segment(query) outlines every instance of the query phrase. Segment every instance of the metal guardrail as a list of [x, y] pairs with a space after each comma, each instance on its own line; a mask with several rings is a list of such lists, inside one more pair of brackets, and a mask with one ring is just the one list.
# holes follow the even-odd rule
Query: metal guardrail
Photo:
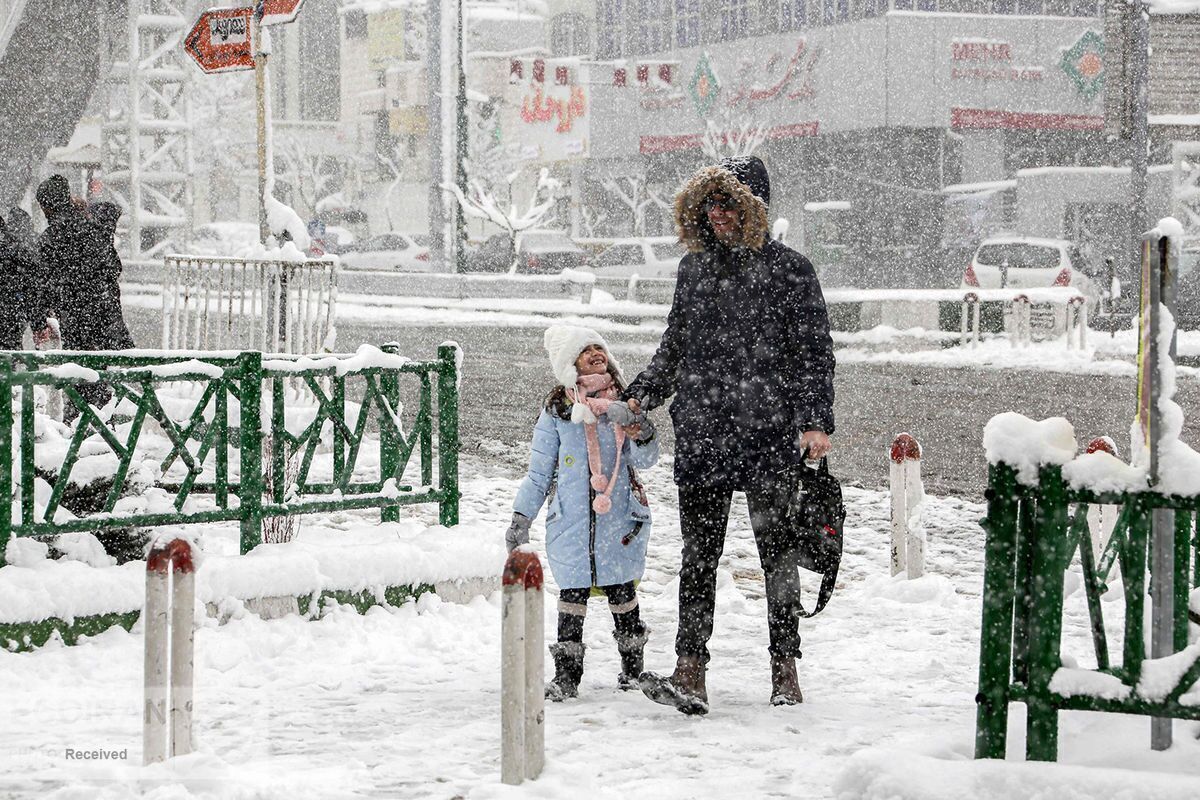
[[[1200, 677], [1200, 656], [1187, 666], [1169, 691], [1151, 696], [1138, 692], [1147, 667], [1145, 629], [1147, 586], [1152, 577], [1148, 564], [1151, 518], [1156, 509], [1174, 510], [1172, 635], [1175, 654], [1188, 647], [1188, 589], [1200, 585], [1200, 497], [1177, 497], [1148, 492], [1121, 494], [1074, 489], [1064, 480], [1060, 466], [1042, 466], [1037, 487], [1020, 485], [1014, 467], [1001, 463], [990, 467], [987, 516], [983, 524], [987, 533], [975, 754], [976, 758], [1005, 758], [1009, 703], [1027, 704], [1027, 759], [1056, 760], [1059, 710], [1105, 711], [1169, 718], [1200, 720], [1200, 705], [1183, 705], [1179, 699]], [[1072, 670], [1086, 673], [1088, 686], [1105, 685], [1102, 691], [1068, 690], [1054, 680], [1063, 663], [1061, 648], [1065, 573], [1077, 551], [1080, 557], [1097, 665], [1095, 670]], [[1121, 664], [1112, 664], [1100, 599], [1114, 565], [1119, 565], [1124, 592], [1124, 626]], [[1117, 524], [1097, 560], [1088, 515], [1089, 506], [1100, 504], [1120, 506]]]
[[[352, 509], [379, 508], [384, 521], [397, 521], [401, 505], [438, 502], [440, 523], [449, 527], [458, 523], [458, 400], [456, 348], [443, 344], [435, 362], [408, 361], [389, 347], [363, 355], [314, 358], [246, 352], [229, 355], [197, 354], [127, 355], [108, 353], [0, 352], [0, 437], [0, 465], [19, 468], [0, 468], [0, 566], [10, 537], [238, 520], [243, 554], [262, 542], [262, 523], [265, 518]], [[171, 449], [158, 464], [155, 485], [173, 494], [172, 511], [118, 511], [117, 503], [131, 489], [130, 472], [148, 423], [159, 426]], [[57, 474], [38, 469], [35, 388], [57, 389], [79, 413]], [[57, 522], [55, 518], [86, 444], [87, 453], [110, 452], [118, 458], [101, 512]], [[103, 382], [134, 409], [127, 427], [112, 425], [80, 395], [80, 383]], [[161, 386], [190, 382], [200, 393], [189, 413], [168, 415], [160, 396]], [[354, 480], [370, 422], [379, 428], [379, 466], [367, 480]], [[301, 382], [307, 391], [289, 393], [303, 400], [313, 417], [297, 435], [288, 431], [288, 382]], [[418, 409], [410, 432], [401, 424], [400, 381], [405, 374], [417, 377]], [[312, 468], [324, 426], [332, 430], [328, 477], [318, 478]], [[420, 459], [420, 486], [399, 484], [415, 451]], [[184, 510], [189, 496], [212, 495], [212, 509]], [[45, 478], [52, 488], [44, 506], [37, 508], [35, 481]], [[184, 466], [180, 480], [167, 480], [167, 474], [176, 463]], [[435, 424], [438, 468], [434, 484]], [[270, 405], [264, 404], [264, 385], [270, 389]], [[290, 461], [299, 465], [285, 481]]]
[[205, 349], [257, 349], [265, 352], [320, 353], [335, 325], [338, 271], [335, 260], [294, 261], [178, 255], [169, 255], [164, 258], [162, 278], [162, 348], [176, 350]]

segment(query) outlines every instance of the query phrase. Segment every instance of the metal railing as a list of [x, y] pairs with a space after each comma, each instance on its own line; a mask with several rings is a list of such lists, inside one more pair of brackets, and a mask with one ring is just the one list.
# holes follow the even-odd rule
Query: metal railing
[[[1021, 485], [1014, 467], [1001, 463], [990, 467], [987, 516], [983, 524], [987, 533], [975, 754], [977, 758], [1005, 758], [1009, 702], [1024, 702], [1027, 707], [1026, 751], [1028, 760], [1056, 760], [1059, 710], [1107, 711], [1170, 718], [1200, 720], [1200, 705], [1180, 703], [1180, 699], [1200, 677], [1200, 656], [1180, 668], [1181, 674], [1166, 687], [1141, 682], [1154, 660], [1147, 659], [1145, 628], [1147, 589], [1154, 576], [1148, 559], [1152, 515], [1155, 510], [1174, 510], [1172, 635], [1175, 654], [1188, 648], [1188, 591], [1200, 584], [1200, 533], [1195, 526], [1200, 515], [1200, 497], [1177, 497], [1152, 492], [1104, 493], [1073, 487], [1063, 478], [1061, 466], [1041, 466], [1037, 486]], [[1063, 671], [1062, 640], [1065, 573], [1079, 553], [1097, 668]], [[1114, 566], [1119, 566], [1124, 592], [1124, 619], [1121, 664], [1112, 663], [1101, 600]], [[1119, 506], [1117, 521], [1098, 559], [1093, 537], [1106, 535], [1103, 530], [1092, 531], [1088, 510], [1097, 505]]]
[[[456, 347], [442, 345], [435, 362], [408, 361], [389, 347], [330, 357], [265, 356], [255, 351], [225, 357], [202, 353], [149, 356], [102, 353], [0, 352], [0, 439], [0, 463], [18, 467], [0, 470], [0, 566], [9, 537], [238, 520], [243, 554], [262, 542], [262, 523], [265, 518], [350, 509], [379, 508], [384, 521], [397, 521], [401, 505], [438, 502], [441, 525], [458, 524], [458, 400]], [[116, 464], [100, 512], [63, 520], [55, 519], [83, 455], [115, 454]], [[66, 404], [78, 412], [59, 466], [51, 472], [39, 456], [39, 424], [51, 424], [36, 412], [37, 389], [61, 390]], [[169, 509], [119, 501], [147, 489], [147, 470], [153, 474], [149, 484], [173, 494]], [[416, 377], [417, 410], [409, 431], [402, 426], [401, 377]], [[110, 387], [117, 405], [98, 410], [84, 399], [85, 384], [97, 382]], [[369, 425], [378, 430], [378, 464], [363, 457]], [[419, 484], [401, 484], [414, 451], [419, 457]], [[191, 390], [185, 398], [166, 396], [164, 386]], [[37, 481], [48, 481], [50, 493], [38, 503]], [[186, 508], [189, 497], [205, 495], [204, 508]], [[288, 391], [289, 382], [302, 382], [307, 392]], [[163, 436], [145, 435], [155, 424]], [[148, 452], [148, 443], [158, 442], [159, 452]], [[327, 445], [317, 458], [324, 430]], [[437, 481], [433, 478], [436, 437]]]
[[162, 348], [176, 350], [256, 349], [264, 352], [321, 353], [335, 324], [338, 273], [336, 262], [329, 260], [293, 261], [171, 255], [164, 258]]

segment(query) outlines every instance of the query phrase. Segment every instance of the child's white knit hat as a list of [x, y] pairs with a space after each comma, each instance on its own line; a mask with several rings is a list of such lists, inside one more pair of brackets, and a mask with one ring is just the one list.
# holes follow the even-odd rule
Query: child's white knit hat
[[582, 351], [590, 345], [597, 344], [603, 348], [613, 369], [619, 374], [620, 368], [618, 361], [614, 358], [603, 337], [594, 330], [583, 326], [569, 325], [554, 325], [546, 330], [544, 336], [544, 346], [549, 356], [553, 374], [564, 387], [571, 388], [576, 385], [578, 378], [575, 362]]

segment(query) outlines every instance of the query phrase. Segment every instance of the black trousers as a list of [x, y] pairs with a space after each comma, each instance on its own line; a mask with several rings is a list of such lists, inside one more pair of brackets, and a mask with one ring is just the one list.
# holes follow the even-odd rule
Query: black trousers
[[[629, 636], [641, 634], [645, 629], [640, 617], [640, 610], [638, 605], [635, 585], [632, 581], [624, 584], [600, 587], [607, 598], [614, 622], [615, 632], [619, 635]], [[588, 601], [591, 592], [590, 588], [560, 589], [557, 640], [563, 642], [582, 642], [584, 623]]]
[[[711, 658], [706, 644], [712, 635], [715, 606], [717, 566], [724, 547], [733, 488], [679, 485], [679, 512], [683, 544], [679, 592], [679, 624], [676, 642], [677, 656], [700, 656], [704, 664]], [[801, 654], [798, 627], [801, 606], [798, 569], [782, 530], [787, 511], [797, 488], [798, 475], [792, 472], [746, 493], [751, 523], [765, 579], [769, 635], [769, 652], [774, 655], [799, 658]]]

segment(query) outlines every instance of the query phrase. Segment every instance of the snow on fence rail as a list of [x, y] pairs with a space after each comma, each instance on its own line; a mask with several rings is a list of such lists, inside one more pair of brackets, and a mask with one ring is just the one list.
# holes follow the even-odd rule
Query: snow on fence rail
[[[1147, 467], [1127, 464], [1099, 445], [1078, 456], [1071, 424], [1060, 418], [1034, 422], [1014, 413], [994, 417], [983, 434], [989, 462], [988, 511], [983, 524], [986, 540], [975, 757], [1005, 759], [1010, 702], [1026, 703], [1026, 759], [1056, 761], [1060, 710], [1115, 712], [1162, 718], [1200, 720], [1200, 643], [1189, 644], [1189, 594], [1194, 609], [1200, 588], [1200, 483], [1186, 465], [1196, 454], [1180, 444], [1172, 453], [1172, 468], [1180, 472], [1171, 491], [1147, 488]], [[1078, 556], [1092, 634], [1093, 654], [1062, 653], [1065, 575]], [[1147, 658], [1147, 588], [1156, 583], [1169, 601], [1166, 634], [1169, 655]], [[1166, 529], [1166, 566], [1152, 567], [1151, 521], [1160, 511], [1171, 511], [1174, 519]], [[1105, 612], [1124, 610], [1120, 664], [1110, 652]], [[1112, 530], [1096, 526], [1093, 508], [1106, 505], [1119, 509]], [[1101, 602], [1115, 567], [1119, 567], [1122, 592], [1113, 603]], [[1091, 660], [1091, 669], [1075, 665]]]
[[[397, 520], [401, 504], [439, 503], [441, 524], [449, 526], [458, 522], [458, 351], [454, 345], [440, 345], [436, 361], [418, 362], [365, 345], [355, 354], [313, 358], [259, 353], [56, 353], [11, 352], [0, 354], [0, 462], [17, 468], [0, 470], [0, 567], [10, 537], [237, 520], [241, 527], [240, 547], [243, 554], [262, 542], [262, 522], [267, 518], [339, 510], [379, 508], [384, 521]], [[38, 389], [58, 390], [79, 413], [75, 425], [65, 430], [38, 415], [34, 398]], [[70, 490], [87, 486], [101, 503], [99, 512], [69, 513], [64, 503]], [[90, 406], [79, 392], [80, 383], [102, 383], [112, 390], [115, 401], [100, 409]], [[401, 378], [415, 376], [416, 413], [407, 432], [402, 423]], [[419, 455], [419, 475], [412, 485], [401, 484], [414, 453]], [[368, 422], [378, 429], [377, 455], [368, 448]], [[293, 480], [284, 480], [289, 464], [299, 461]], [[303, 382], [309, 392], [288, 391], [292, 382]], [[437, 449], [437, 483], [434, 479], [435, 430]]]
[[174, 350], [256, 349], [260, 351], [309, 354], [331, 349], [335, 320], [338, 274], [336, 260], [297, 261], [178, 255], [169, 255], [164, 259], [162, 348]]

